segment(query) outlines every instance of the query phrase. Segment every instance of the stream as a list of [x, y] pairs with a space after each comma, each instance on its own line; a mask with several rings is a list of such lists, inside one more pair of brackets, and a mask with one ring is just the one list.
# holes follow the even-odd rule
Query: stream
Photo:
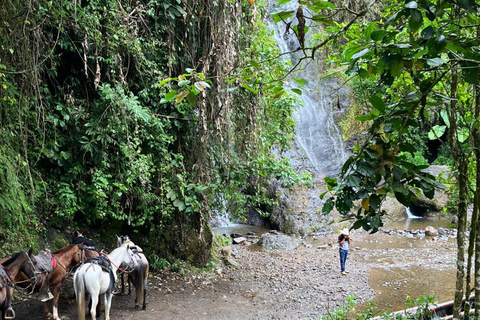
[[[396, 311], [411, 307], [405, 303], [409, 295], [413, 300], [421, 296], [434, 295], [437, 302], [445, 302], [453, 299], [455, 288], [455, 281], [456, 267], [455, 263], [456, 253], [456, 239], [452, 237], [427, 237], [416, 234], [415, 230], [424, 230], [428, 226], [448, 228], [451, 222], [445, 220], [408, 218], [404, 220], [387, 223], [383, 230], [375, 234], [369, 234], [357, 230], [352, 232], [353, 242], [350, 251], [351, 264], [346, 267], [355, 268], [355, 262], [369, 266], [369, 286], [376, 294], [372, 301], [377, 307], [379, 311]], [[269, 231], [263, 227], [242, 225], [234, 225], [227, 227], [214, 228], [214, 232], [221, 234], [228, 234], [237, 233], [246, 235], [249, 231], [259, 235]], [[326, 237], [305, 237], [305, 244], [312, 244], [312, 250], [328, 241], [335, 247], [336, 234], [331, 234]], [[401, 235], [397, 233], [390, 235], [386, 230], [409, 230]], [[252, 250], [260, 249], [258, 245], [251, 245]], [[360, 309], [366, 307], [359, 305]]]

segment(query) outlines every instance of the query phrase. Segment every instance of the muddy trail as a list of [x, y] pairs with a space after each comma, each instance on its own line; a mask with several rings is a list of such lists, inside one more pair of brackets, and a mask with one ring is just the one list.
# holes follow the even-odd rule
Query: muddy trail
[[[236, 253], [234, 259], [238, 267], [226, 266], [219, 262], [213, 272], [200, 274], [181, 274], [169, 272], [157, 272], [150, 275], [146, 310], [134, 310], [134, 296], [117, 295], [113, 298], [111, 319], [267, 319], [315, 319], [344, 304], [346, 297], [354, 293], [359, 304], [386, 295], [398, 300], [400, 306], [404, 305], [406, 295], [418, 296], [422, 292], [411, 293], [408, 281], [400, 277], [412, 277], [408, 272], [400, 273], [395, 270], [412, 270], [420, 276], [438, 271], [448, 276], [454, 274], [455, 266], [449, 262], [454, 260], [455, 248], [453, 241], [440, 242], [429, 239], [415, 240], [414, 245], [396, 245], [404, 242], [402, 238], [392, 244], [391, 237], [381, 246], [373, 247], [377, 239], [364, 234], [358, 234], [347, 262], [348, 276], [341, 276], [339, 269], [339, 258], [334, 235], [319, 238], [309, 245], [300, 245], [296, 250], [272, 251], [253, 250], [249, 246], [234, 245]], [[38, 320], [44, 319], [42, 302], [16, 294], [15, 308], [18, 319]], [[62, 320], [78, 318], [71, 277], [63, 286], [59, 306], [59, 314]], [[388, 300], [382, 307], [396, 310], [397, 306], [392, 306]], [[418, 290], [429, 290], [428, 283]], [[385, 238], [389, 235], [376, 235]], [[99, 319], [104, 319], [103, 312]], [[395, 278], [398, 272], [400, 278]]]

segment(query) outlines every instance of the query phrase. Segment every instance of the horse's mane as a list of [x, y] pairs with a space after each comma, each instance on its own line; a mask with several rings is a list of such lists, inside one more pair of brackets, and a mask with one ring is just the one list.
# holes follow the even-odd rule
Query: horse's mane
[[24, 253], [26, 253], [22, 251], [20, 252], [19, 252], [10, 257], [9, 259], [2, 263], [2, 264], [5, 268], [5, 266], [10, 266], [14, 262]]
[[64, 253], [69, 251], [74, 247], [78, 245], [75, 244], [72, 244], [65, 246], [61, 248], [55, 252], [53, 253], [56, 254], [64, 254]]

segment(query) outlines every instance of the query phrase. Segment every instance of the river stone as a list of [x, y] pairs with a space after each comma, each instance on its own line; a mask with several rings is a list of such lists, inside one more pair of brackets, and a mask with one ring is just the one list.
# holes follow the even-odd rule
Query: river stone
[[443, 236], [446, 235], [447, 235], [447, 231], [443, 228], [439, 228], [438, 230], [438, 234]]
[[438, 236], [439, 232], [438, 234], [437, 228], [436, 230], [435, 228], [431, 226], [427, 226], [425, 229], [425, 234], [428, 236]]
[[247, 239], [244, 237], [239, 237], [235, 238], [231, 241], [235, 244], [240, 244], [246, 241]]
[[267, 233], [262, 235], [258, 243], [266, 250], [272, 250], [276, 249], [281, 250], [292, 250], [296, 249], [298, 245], [298, 241], [293, 237], [282, 234], [277, 234]]

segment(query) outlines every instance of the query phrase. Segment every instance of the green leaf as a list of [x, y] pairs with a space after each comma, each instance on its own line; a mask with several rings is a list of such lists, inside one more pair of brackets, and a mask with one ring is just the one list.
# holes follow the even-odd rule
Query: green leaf
[[435, 140], [440, 138], [445, 133], [446, 127], [445, 125], [435, 125], [432, 129], [428, 134], [428, 138], [431, 140]]
[[373, 31], [374, 32], [377, 26], [378, 25], [374, 22], [372, 22], [365, 28], [364, 35], [364, 39], [368, 41], [369, 40], [371, 39], [371, 35]]
[[440, 111], [440, 115], [442, 118], [447, 127], [450, 128], [450, 123], [449, 118], [447, 112], [447, 110], [445, 109], [441, 109]]
[[368, 48], [366, 48], [355, 54], [351, 57], [351, 60], [356, 60], [365, 55], [372, 52], [372, 49]]
[[412, 1], [408, 2], [405, 6], [405, 8], [412, 9], [417, 9], [418, 7], [418, 3], [415, 1]]
[[271, 12], [271, 16], [274, 20], [275, 23], [277, 23], [281, 21], [284, 21], [292, 17], [292, 16], [295, 11], [291, 10], [293, 11], [273, 11]]
[[381, 112], [384, 112], [386, 107], [384, 102], [380, 97], [379, 95], [373, 95], [370, 99], [370, 101], [373, 107]]
[[327, 199], [322, 208], [322, 212], [323, 214], [327, 214], [331, 212], [333, 210], [334, 206], [333, 198], [328, 198], [330, 199]]
[[259, 63], [256, 61], [252, 60], [251, 59], [250, 64], [257, 69], [260, 69], [261, 68]]
[[460, 127], [462, 128], [457, 128], [457, 133], [458, 141], [461, 143], [465, 142], [468, 138], [469, 136], [469, 132], [468, 128], [464, 127]]
[[166, 103], [171, 101], [176, 98], [177, 92], [175, 91], [171, 91], [167, 93], [164, 98], [161, 99], [160, 104]]
[[180, 93], [176, 96], [175, 103], [176, 104], [177, 104], [181, 103], [184, 98], [189, 94], [191, 93], [188, 91], [184, 91]]
[[250, 84], [241, 84], [242, 87], [255, 94], [258, 94], [258, 90], [257, 90], [249, 85]]
[[291, 91], [299, 95], [302, 95], [302, 90], [296, 88], [292, 88]]
[[399, 202], [403, 204], [403, 205], [408, 207], [410, 204], [410, 198], [406, 195], [402, 193], [398, 192], [395, 192], [395, 197]]
[[186, 96], [186, 98], [188, 102], [191, 106], [195, 106], [197, 102], [197, 98], [195, 94], [191, 92]]
[[375, 30], [377, 31], [372, 31], [370, 35], [370, 38], [375, 41], [379, 41], [383, 39], [387, 34], [387, 31], [383, 30]]
[[421, 35], [424, 40], [428, 40], [432, 38], [434, 33], [434, 30], [432, 26], [428, 26], [421, 31]]
[[195, 72], [195, 69], [189, 68], [187, 68], [185, 69], [187, 73], [190, 73]]
[[308, 84], [308, 80], [299, 78], [294, 78], [294, 81], [299, 84], [303, 86], [304, 85]]
[[475, 2], [475, 0], [458, 0], [458, 4], [461, 8], [465, 10], [473, 13], [477, 11], [477, 6]]

